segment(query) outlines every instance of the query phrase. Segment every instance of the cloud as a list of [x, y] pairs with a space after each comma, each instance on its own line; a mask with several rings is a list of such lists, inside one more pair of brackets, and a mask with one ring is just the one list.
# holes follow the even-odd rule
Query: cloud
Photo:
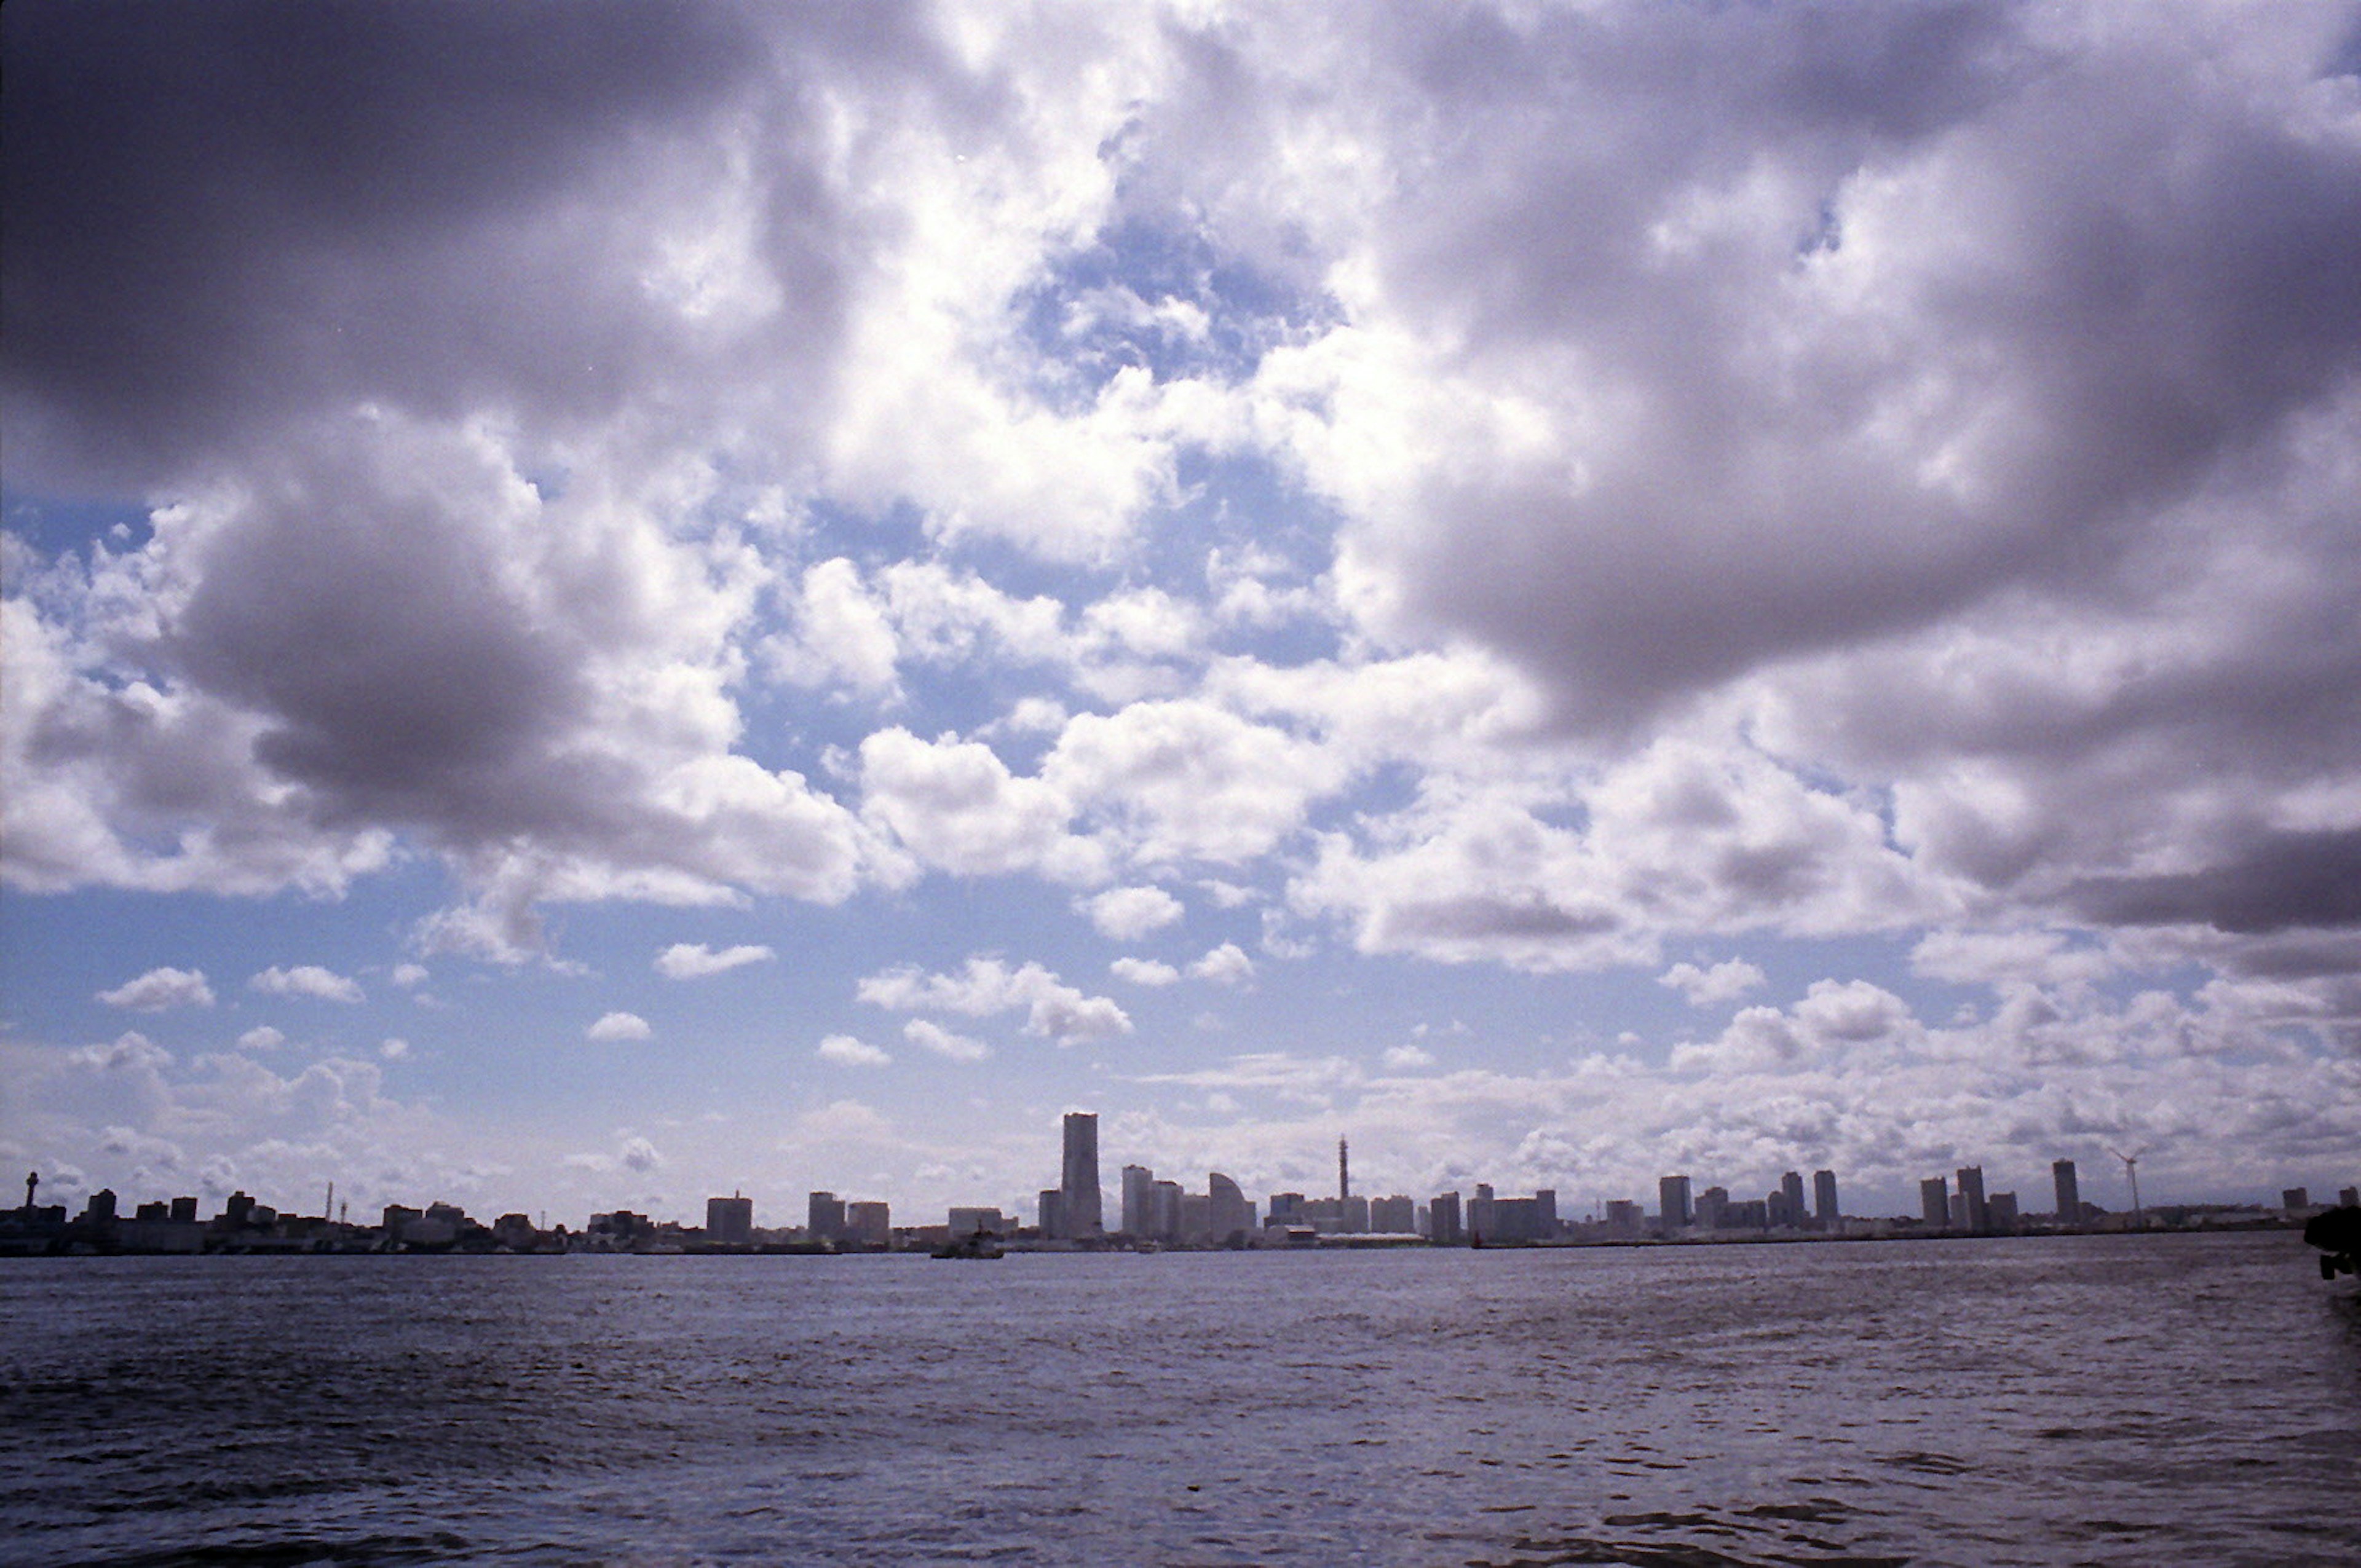
[[1088, 996], [1034, 961], [1012, 970], [998, 958], [971, 958], [960, 974], [929, 974], [907, 966], [862, 979], [855, 990], [860, 1001], [896, 1010], [941, 1010], [979, 1017], [1021, 1009], [1027, 1013], [1026, 1032], [1067, 1045], [1131, 1033], [1132, 1021], [1112, 999]]
[[954, 1033], [927, 1019], [914, 1018], [905, 1023], [904, 1037], [912, 1043], [954, 1061], [973, 1062], [988, 1058], [992, 1054], [990, 1047], [983, 1041]]
[[1678, 991], [1693, 1007], [1708, 1007], [1730, 1002], [1763, 984], [1766, 977], [1761, 968], [1744, 959], [1729, 959], [1704, 970], [1690, 962], [1676, 963], [1657, 978], [1659, 983]]
[[863, 816], [924, 864], [961, 875], [983, 875], [1032, 870], [1059, 881], [1086, 883], [1104, 880], [1106, 856], [1101, 846], [1068, 833], [1074, 807], [1062, 791], [1040, 780], [1016, 777], [987, 745], [947, 737], [928, 743], [896, 727], [871, 734], [860, 746]]
[[1110, 972], [1116, 978], [1136, 985], [1155, 988], [1172, 985], [1180, 978], [1180, 971], [1172, 965], [1157, 960], [1123, 957], [1110, 962]]
[[425, 983], [431, 977], [429, 971], [422, 965], [407, 962], [397, 965], [390, 972], [390, 977], [393, 984], [404, 989], [411, 989]]
[[1120, 941], [1131, 941], [1180, 919], [1186, 911], [1180, 901], [1161, 889], [1152, 886], [1134, 886], [1111, 889], [1087, 899], [1085, 906], [1094, 927], [1103, 935]]
[[620, 1146], [617, 1157], [623, 1168], [639, 1173], [644, 1173], [662, 1168], [666, 1162], [655, 1146], [645, 1137], [636, 1135], [625, 1138]]
[[823, 1060], [840, 1066], [861, 1068], [881, 1068], [891, 1064], [892, 1058], [885, 1050], [848, 1035], [835, 1034], [823, 1037], [814, 1053]]
[[288, 968], [274, 966], [249, 978], [249, 988], [262, 993], [283, 996], [300, 996], [353, 1004], [366, 1001], [362, 990], [355, 981], [316, 965], [302, 965]]
[[286, 1042], [286, 1036], [280, 1030], [269, 1025], [259, 1025], [240, 1035], [236, 1042], [240, 1049], [259, 1050], [274, 1049]]
[[1256, 971], [1252, 959], [1235, 944], [1225, 942], [1210, 950], [1188, 968], [1189, 977], [1228, 986], [1239, 985], [1254, 978]]
[[211, 1006], [215, 999], [202, 970], [186, 970], [159, 966], [112, 990], [97, 993], [96, 1000], [113, 1006], [145, 1012], [159, 1012], [180, 1006]]
[[596, 1042], [631, 1041], [646, 1040], [653, 1036], [652, 1026], [642, 1018], [628, 1012], [613, 1011], [604, 1014], [585, 1030], [585, 1039]]
[[412, 1054], [412, 1047], [407, 1040], [397, 1037], [388, 1037], [380, 1045], [379, 1054], [387, 1060], [406, 1060]]
[[1413, 1046], [1401, 1046], [1389, 1048], [1383, 1052], [1381, 1059], [1384, 1066], [1391, 1069], [1401, 1071], [1419, 1069], [1433, 1066], [1436, 1060], [1433, 1054], [1421, 1047]]
[[717, 951], [703, 944], [675, 944], [661, 951], [654, 960], [654, 968], [666, 978], [681, 981], [708, 977], [746, 965], [771, 960], [775, 956], [771, 947], [759, 945], [739, 945]]

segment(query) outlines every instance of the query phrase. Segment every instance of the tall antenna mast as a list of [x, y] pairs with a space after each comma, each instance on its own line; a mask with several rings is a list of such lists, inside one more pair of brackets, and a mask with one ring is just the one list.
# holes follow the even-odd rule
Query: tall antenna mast
[[1348, 1151], [1346, 1139], [1341, 1136], [1338, 1141], [1338, 1166], [1339, 1184], [1338, 1192], [1340, 1203], [1350, 1197], [1349, 1181]]
[[2145, 1230], [2144, 1209], [2141, 1204], [2136, 1179], [2136, 1165], [2145, 1149], [2125, 1154], [2110, 1146], [2108, 1152], [2125, 1163], [2135, 1210], [2136, 1228]]

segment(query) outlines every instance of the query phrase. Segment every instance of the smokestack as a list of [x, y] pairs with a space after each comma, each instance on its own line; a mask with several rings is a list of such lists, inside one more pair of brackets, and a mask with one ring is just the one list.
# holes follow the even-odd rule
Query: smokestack
[[1338, 1174], [1340, 1204], [1350, 1196], [1349, 1181], [1348, 1149], [1346, 1138], [1340, 1137], [1338, 1145]]

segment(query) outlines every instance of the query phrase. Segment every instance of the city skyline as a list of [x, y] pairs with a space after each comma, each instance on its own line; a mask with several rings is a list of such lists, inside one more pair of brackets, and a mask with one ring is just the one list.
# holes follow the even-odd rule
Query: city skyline
[[[1356, 1194], [1499, 1191], [1642, 1203], [1675, 1171], [1752, 1202], [1830, 1169], [1850, 1207], [1913, 1213], [1932, 1174], [2029, 1196], [2061, 1157], [2104, 1204], [2235, 1201], [2342, 1186], [2361, 1127], [2361, 7], [2060, 5], [1422, 6], [909, 5], [862, 14], [729, 4], [472, 6], [17, 1], [1, 9], [7, 224], [0, 226], [0, 1157], [55, 1190], [347, 1192], [359, 1207], [441, 1197], [476, 1211], [695, 1212], [713, 1194], [827, 1191], [916, 1209], [1119, 1202], [1120, 1168], [1231, 1175], [1250, 1193], [1326, 1191], [1346, 1135]], [[1085, 1106], [1111, 1198], [1041, 1159], [1041, 1130]]]

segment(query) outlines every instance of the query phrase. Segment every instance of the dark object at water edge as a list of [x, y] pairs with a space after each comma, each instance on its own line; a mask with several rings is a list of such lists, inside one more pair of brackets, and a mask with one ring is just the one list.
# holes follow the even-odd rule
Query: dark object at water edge
[[2319, 1262], [2323, 1278], [2332, 1280], [2339, 1274], [2361, 1274], [2361, 1207], [2349, 1205], [2314, 1214], [2306, 1223], [2302, 1234], [2306, 1243], [2323, 1250]]
[[995, 1259], [1004, 1256], [1004, 1249], [992, 1238], [981, 1231], [967, 1237], [947, 1242], [933, 1250], [931, 1256], [938, 1259]]

